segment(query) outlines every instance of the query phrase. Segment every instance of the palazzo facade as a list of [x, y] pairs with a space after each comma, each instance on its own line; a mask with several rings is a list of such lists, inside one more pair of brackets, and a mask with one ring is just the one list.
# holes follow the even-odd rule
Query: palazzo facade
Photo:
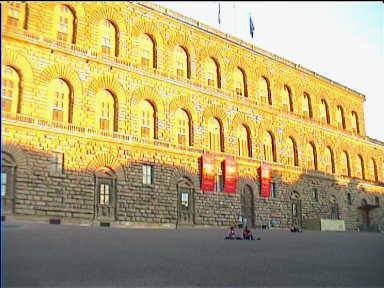
[[[152, 224], [163, 225], [235, 225], [241, 216], [247, 218], [248, 225], [259, 227], [274, 219], [277, 226], [282, 228], [319, 218], [344, 220], [348, 231], [384, 225], [384, 143], [365, 136], [364, 107], [365, 96], [289, 61], [165, 8], [146, 2], [25, 2], [2, 3], [2, 197], [6, 218], [50, 219], [59, 217], [63, 221], [82, 223], [110, 223], [114, 225]], [[214, 157], [215, 191], [201, 191], [201, 156], [207, 153]], [[224, 193], [223, 160], [230, 155], [237, 165], [236, 193]], [[261, 197], [259, 168], [263, 162], [269, 164], [272, 172], [271, 192], [269, 197]]]

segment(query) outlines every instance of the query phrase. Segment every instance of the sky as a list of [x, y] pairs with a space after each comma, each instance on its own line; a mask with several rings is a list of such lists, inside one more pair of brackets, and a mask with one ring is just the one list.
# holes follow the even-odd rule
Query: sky
[[[258, 2], [200, 1], [161, 1], [153, 2], [180, 13], [226, 33], [233, 35], [260, 48], [277, 55], [365, 95], [364, 109], [366, 133], [369, 137], [384, 141], [384, 20], [384, 5], [381, 1], [371, 2], [338, 2], [334, 1], [324, 2]], [[253, 39], [249, 31], [249, 15], [251, 15], [255, 28]], [[218, 8], [220, 2], [220, 8], [221, 24], [218, 23]]]

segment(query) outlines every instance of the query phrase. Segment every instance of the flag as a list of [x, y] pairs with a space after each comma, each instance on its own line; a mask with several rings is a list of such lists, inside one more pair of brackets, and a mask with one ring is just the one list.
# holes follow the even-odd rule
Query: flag
[[251, 37], [253, 38], [254, 26], [251, 16], [249, 16], [249, 20], [250, 30]]
[[220, 3], [218, 3], [218, 23], [221, 24], [220, 13], [221, 12], [220, 9]]

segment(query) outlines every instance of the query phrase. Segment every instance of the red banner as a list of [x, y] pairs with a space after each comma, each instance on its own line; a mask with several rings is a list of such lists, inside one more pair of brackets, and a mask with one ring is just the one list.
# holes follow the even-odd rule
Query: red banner
[[204, 154], [201, 158], [201, 172], [202, 170], [201, 176], [202, 174], [201, 181], [201, 190], [204, 191], [214, 191], [215, 177], [215, 159], [213, 155], [208, 154]]
[[270, 193], [270, 185], [272, 178], [272, 173], [271, 169], [269, 165], [265, 163], [262, 163], [260, 169], [260, 174], [261, 192], [261, 197], [269, 197]]
[[236, 193], [237, 172], [237, 167], [236, 162], [233, 158], [229, 156], [225, 156], [224, 165], [224, 192], [229, 193]]

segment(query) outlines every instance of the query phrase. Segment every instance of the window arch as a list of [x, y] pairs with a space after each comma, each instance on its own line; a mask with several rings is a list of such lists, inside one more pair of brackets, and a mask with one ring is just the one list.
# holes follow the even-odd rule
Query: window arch
[[351, 177], [350, 163], [349, 160], [349, 156], [347, 152], [345, 151], [343, 151], [341, 155], [342, 175]]
[[377, 167], [376, 164], [375, 160], [372, 157], [369, 162], [369, 176], [370, 180], [377, 181], [378, 181]]
[[70, 43], [74, 43], [75, 21], [75, 17], [73, 12], [68, 6], [64, 5], [56, 5], [54, 12], [56, 37], [57, 40]]
[[315, 145], [311, 142], [310, 142], [308, 143], [307, 143], [305, 151], [306, 167], [307, 169], [316, 170], [317, 170], [317, 156], [316, 149]]
[[51, 81], [48, 88], [49, 93], [51, 102], [52, 116], [52, 120], [60, 122], [68, 123], [70, 119], [70, 110], [69, 112], [71, 93], [71, 89], [67, 82], [60, 78], [56, 78]]
[[191, 145], [191, 135], [190, 130], [191, 132], [191, 126], [190, 119], [188, 114], [185, 110], [181, 109], [178, 109], [175, 115], [176, 120], [178, 145], [179, 144], [180, 145], [186, 146]]
[[102, 19], [99, 23], [100, 44], [101, 46], [101, 53], [105, 55], [113, 56], [117, 56], [118, 47], [117, 34], [117, 29], [113, 23], [110, 20], [106, 19]]
[[297, 146], [295, 141], [292, 137], [288, 137], [286, 141], [287, 155], [288, 165], [293, 166], [299, 166], [298, 163]]
[[266, 131], [268, 132], [265, 132], [263, 141], [264, 153], [264, 160], [271, 162], [276, 162], [275, 144], [273, 135], [270, 131]]
[[220, 69], [218, 63], [211, 57], [207, 59], [206, 66], [207, 76], [208, 86], [213, 87], [221, 88], [220, 73]]
[[156, 111], [154, 107], [149, 101], [145, 100], [143, 100], [140, 104], [141, 124], [141, 137], [147, 139], [156, 139]]
[[99, 129], [102, 130], [113, 131], [117, 131], [116, 122], [116, 106], [114, 96], [108, 90], [104, 89], [103, 89], [98, 92], [96, 96], [98, 109], [97, 110], [97, 117], [99, 124]]
[[291, 89], [286, 85], [285, 84], [283, 89], [282, 96], [282, 103], [284, 111], [294, 112], [293, 105], [291, 91]]
[[176, 49], [175, 53], [176, 65], [176, 75], [179, 77], [183, 78], [185, 77], [190, 78], [190, 73], [189, 56], [185, 48], [181, 46], [177, 46]]
[[243, 124], [239, 126], [238, 133], [238, 146], [239, 156], [248, 157], [252, 157], [251, 154], [251, 142], [250, 133], [248, 127]]
[[269, 79], [263, 76], [260, 78], [259, 85], [259, 92], [261, 99], [261, 101], [262, 103], [272, 105], [272, 97], [270, 87]]
[[223, 152], [223, 145], [222, 141], [223, 139], [222, 130], [222, 126], [220, 122], [217, 118], [211, 118], [208, 123], [209, 137], [210, 150], [217, 152]]
[[335, 173], [334, 157], [332, 149], [330, 147], [326, 147], [325, 150], [325, 172], [328, 173]]
[[4, 112], [15, 113], [19, 112], [20, 91], [21, 79], [19, 72], [11, 66], [7, 65], [2, 65], [2, 109]]
[[337, 124], [339, 129], [344, 129], [346, 128], [345, 123], [344, 111], [342, 107], [342, 106], [338, 105], [340, 106], [337, 106]]
[[330, 124], [330, 118], [328, 105], [325, 99], [322, 99], [321, 102], [320, 112], [320, 116], [321, 120], [327, 123], [328, 124]]
[[351, 114], [352, 118], [352, 129], [353, 133], [358, 134], [360, 134], [359, 123], [358, 116], [356, 112], [354, 111], [353, 110]]
[[363, 179], [365, 179], [365, 175], [364, 162], [363, 157], [361, 155], [357, 155], [357, 162], [356, 173], [356, 177]]
[[156, 56], [156, 46], [155, 42], [151, 36], [145, 33], [140, 35], [140, 40], [139, 38], [140, 46], [140, 50], [139, 54], [141, 58], [141, 65], [147, 67], [151, 68], [155, 68], [157, 67]]
[[241, 96], [248, 97], [247, 92], [246, 74], [245, 73], [241, 68], [237, 67], [235, 70], [234, 75], [234, 80], [235, 88], [237, 96]]
[[303, 115], [307, 117], [312, 118], [313, 116], [312, 111], [311, 100], [309, 94], [305, 93], [303, 95]]

